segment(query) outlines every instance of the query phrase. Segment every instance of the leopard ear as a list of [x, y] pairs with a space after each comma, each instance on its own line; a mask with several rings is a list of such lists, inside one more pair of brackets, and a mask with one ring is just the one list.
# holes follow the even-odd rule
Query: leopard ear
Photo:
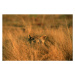
[[45, 35], [43, 37], [45, 40], [47, 36]]
[[30, 34], [29, 37], [31, 37]]
[[32, 37], [30, 36], [29, 34], [28, 38]]

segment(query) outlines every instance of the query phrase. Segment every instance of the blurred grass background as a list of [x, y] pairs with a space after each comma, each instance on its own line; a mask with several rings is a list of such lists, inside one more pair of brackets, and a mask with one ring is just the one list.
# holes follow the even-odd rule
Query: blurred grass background
[[[73, 60], [73, 16], [72, 14], [68, 15], [64, 14], [66, 15], [45, 15], [47, 14], [43, 15], [34, 14], [32, 15], [33, 14], [27, 15], [11, 15], [3, 14], [3, 26], [2, 35], [3, 33], [2, 40], [3, 40], [2, 45], [2, 54], [3, 52], [2, 57], [3, 57], [2, 60], [7, 61], [5, 60], [9, 61], [7, 60], [14, 61], [43, 61], [43, 60], [50, 61], [54, 61], [58, 60], [59, 61], [63, 60], [64, 61]], [[46, 43], [42, 45], [36, 44], [30, 44], [28, 40], [28, 37], [29, 35], [34, 36], [41, 36], [46, 35], [47, 37], [45, 42]]]

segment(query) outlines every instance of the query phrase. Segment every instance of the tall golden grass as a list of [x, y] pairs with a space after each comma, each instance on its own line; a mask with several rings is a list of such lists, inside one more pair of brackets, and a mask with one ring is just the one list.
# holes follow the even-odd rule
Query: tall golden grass
[[[2, 57], [3, 57], [2, 60], [5, 61], [44, 61], [42, 60], [49, 61], [66, 61], [71, 60], [69, 61], [73, 60], [73, 34], [72, 30], [73, 32], [73, 27], [72, 23], [73, 19], [72, 17], [74, 16], [71, 15], [3, 15], [3, 29], [2, 34], [3, 34], [2, 38], [3, 40], [2, 45], [3, 43], [2, 48], [2, 54], [3, 52]], [[43, 44], [38, 44], [34, 43], [36, 44], [29, 43], [28, 38], [29, 35], [36, 36], [41, 36], [46, 35], [47, 37], [45, 41], [45, 44], [41, 45]]]

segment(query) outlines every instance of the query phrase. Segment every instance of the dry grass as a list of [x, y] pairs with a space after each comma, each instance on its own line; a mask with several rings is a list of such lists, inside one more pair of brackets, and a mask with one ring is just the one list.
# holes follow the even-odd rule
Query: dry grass
[[[44, 60], [49, 61], [53, 61], [57, 60], [59, 61], [63, 60], [64, 61], [69, 60], [73, 60], [73, 46], [72, 48], [73, 40], [73, 31], [72, 33], [73, 29], [72, 23], [73, 19], [72, 21], [72, 15], [3, 15], [3, 32], [2, 30], [3, 36], [3, 45], [2, 49], [3, 55], [3, 60], [6, 61], [10, 60], [11, 61], [40, 61]], [[28, 38], [29, 35], [36, 36], [41, 36], [46, 35], [47, 37], [44, 44], [40, 44], [34, 43], [36, 44], [31, 43], [31, 44], [29, 43]]]

